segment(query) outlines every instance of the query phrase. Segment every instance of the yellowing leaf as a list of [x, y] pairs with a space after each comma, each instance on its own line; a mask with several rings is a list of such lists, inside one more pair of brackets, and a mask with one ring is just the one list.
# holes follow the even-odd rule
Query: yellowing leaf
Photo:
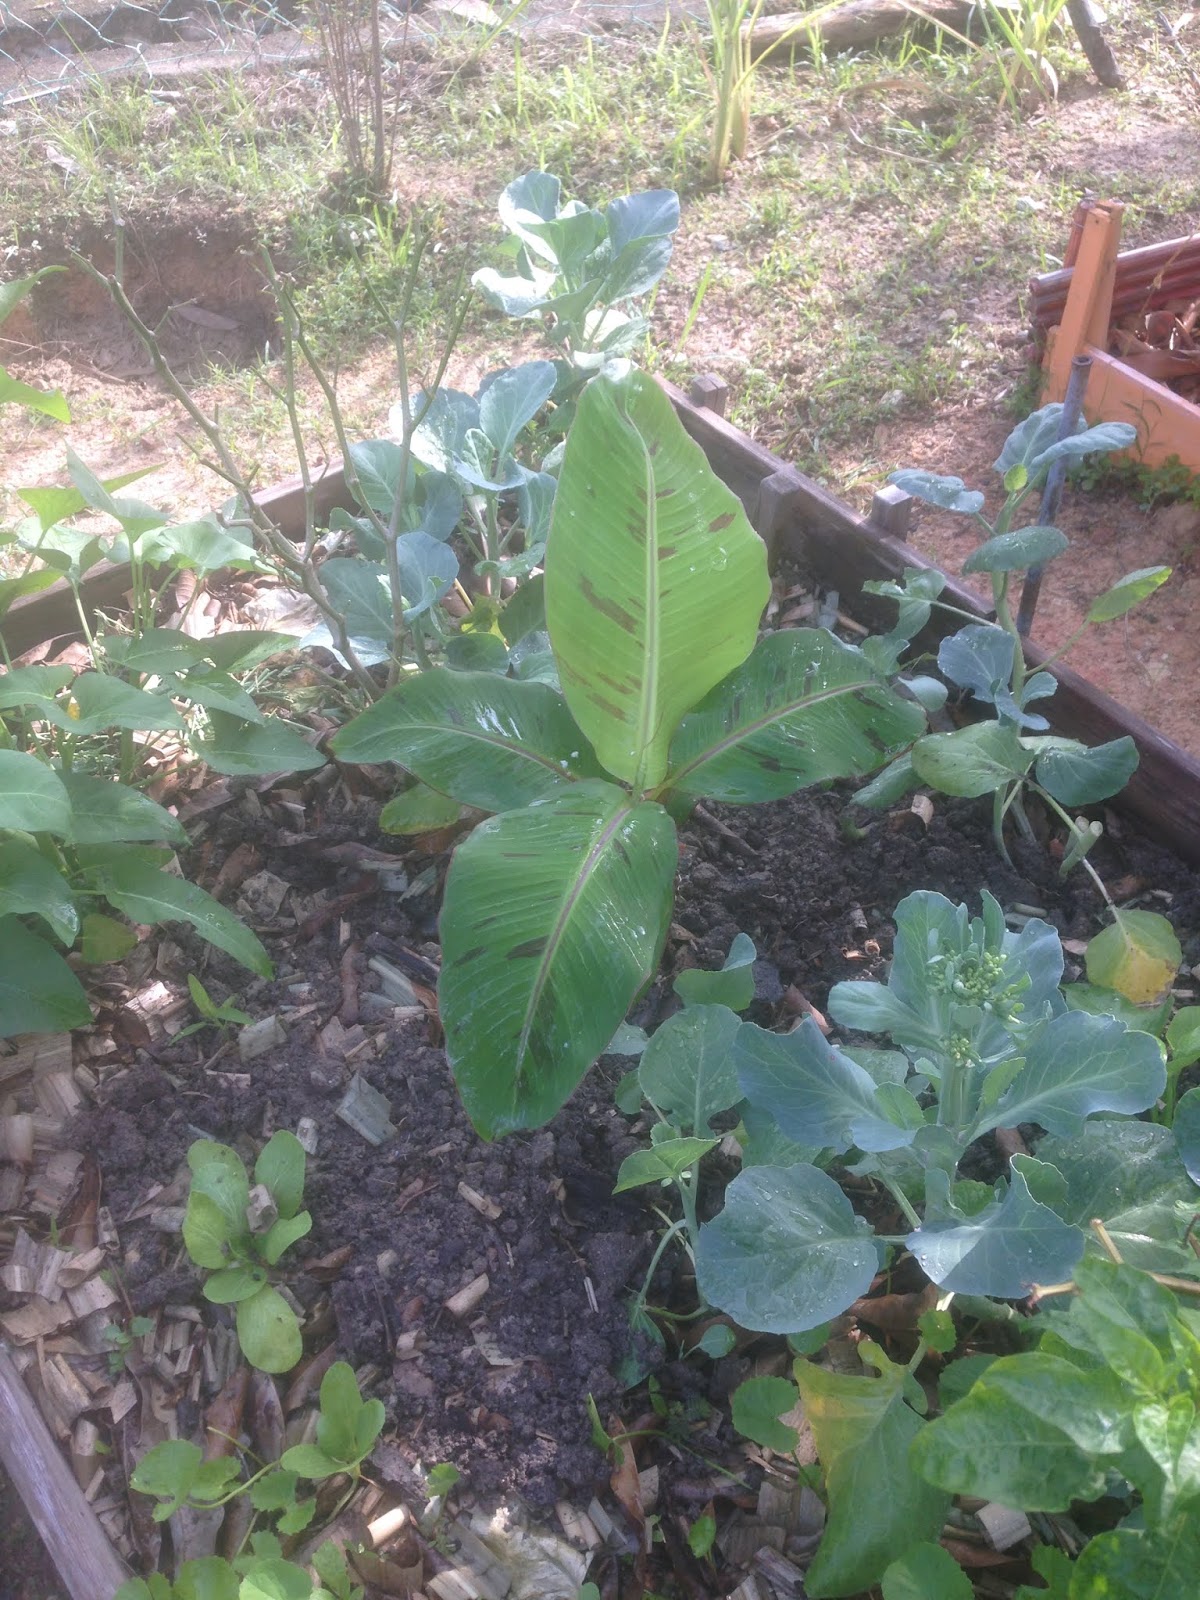
[[1114, 911], [1114, 923], [1088, 942], [1085, 958], [1088, 981], [1113, 990], [1137, 1005], [1149, 1005], [1161, 999], [1171, 987], [1182, 959], [1181, 948], [1169, 920], [1157, 913], [1138, 911]]

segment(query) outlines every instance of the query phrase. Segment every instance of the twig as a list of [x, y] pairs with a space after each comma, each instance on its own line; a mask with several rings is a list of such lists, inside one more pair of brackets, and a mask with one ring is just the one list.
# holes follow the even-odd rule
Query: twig
[[205, 436], [216, 455], [220, 473], [244, 501], [257, 537], [284, 567], [295, 575], [330, 627], [339, 651], [359, 685], [373, 701], [379, 694], [379, 687], [360, 661], [349, 640], [344, 618], [330, 603], [311, 564], [300, 561], [295, 550], [254, 501], [252, 486], [243, 474], [231, 452], [217, 420], [206, 417], [168, 363], [153, 332], [145, 325], [115, 278], [102, 273], [84, 257], [73, 251], [73, 258], [90, 277], [104, 285], [146, 349], [162, 382]]
[[693, 814], [696, 819], [722, 836], [736, 852], [749, 859], [758, 860], [758, 852], [724, 823], [699, 805], [695, 805]]

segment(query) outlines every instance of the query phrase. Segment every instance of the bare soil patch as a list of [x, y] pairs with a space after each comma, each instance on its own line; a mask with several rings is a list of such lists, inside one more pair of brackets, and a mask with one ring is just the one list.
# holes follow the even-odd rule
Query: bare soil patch
[[[207, 374], [213, 366], [237, 367], [273, 353], [276, 309], [250, 254], [256, 241], [250, 233], [228, 226], [178, 223], [148, 233], [138, 226], [127, 231], [119, 259], [110, 233], [89, 228], [80, 239], [78, 251], [99, 273], [120, 273], [123, 288], [142, 321], [154, 331], [167, 361], [184, 378]], [[44, 278], [5, 323], [0, 336], [0, 361], [38, 364], [58, 358], [88, 364], [97, 378], [125, 382], [152, 378], [154, 363], [104, 286], [71, 260], [62, 272]]]

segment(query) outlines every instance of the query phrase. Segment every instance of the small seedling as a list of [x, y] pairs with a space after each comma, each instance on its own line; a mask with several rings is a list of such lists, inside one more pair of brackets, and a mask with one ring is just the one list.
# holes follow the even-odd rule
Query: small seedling
[[213, 1555], [182, 1562], [174, 1584], [163, 1573], [129, 1580], [116, 1592], [115, 1600], [202, 1600], [305, 1600], [362, 1600], [364, 1589], [354, 1583], [343, 1553], [331, 1540], [321, 1545], [311, 1559], [320, 1581], [315, 1587], [306, 1569], [283, 1558], [279, 1540], [269, 1533], [257, 1532], [250, 1539], [250, 1550], [231, 1561]]
[[352, 1368], [346, 1362], [336, 1362], [325, 1375], [320, 1386], [320, 1407], [315, 1444], [301, 1444], [286, 1450], [281, 1460], [282, 1467], [302, 1478], [321, 1479], [338, 1474], [346, 1474], [355, 1479], [360, 1475], [361, 1463], [369, 1452], [382, 1429], [385, 1418], [384, 1405], [377, 1399], [363, 1400]]
[[269, 1282], [269, 1273], [287, 1248], [310, 1232], [311, 1214], [300, 1210], [305, 1172], [305, 1151], [293, 1134], [280, 1129], [265, 1145], [255, 1165], [253, 1191], [241, 1159], [230, 1147], [208, 1140], [196, 1141], [187, 1152], [192, 1181], [183, 1227], [183, 1240], [193, 1262], [212, 1271], [204, 1286], [205, 1297], [216, 1304], [235, 1304], [238, 1339], [248, 1362], [266, 1372], [287, 1372], [300, 1358], [302, 1347], [298, 1321], [289, 1303]]
[[462, 1478], [458, 1470], [451, 1463], [439, 1463], [430, 1468], [426, 1476], [426, 1487], [429, 1497], [419, 1520], [422, 1531], [438, 1549], [443, 1549], [445, 1538], [443, 1527], [446, 1514], [446, 1498]]
[[203, 1021], [190, 1024], [174, 1036], [176, 1043], [210, 1026], [225, 1027], [230, 1025], [243, 1026], [249, 1025], [254, 1019], [227, 1001], [218, 1003], [214, 1001], [198, 978], [189, 972], [187, 981], [192, 1000]]
[[187, 1440], [170, 1440], [153, 1448], [140, 1460], [131, 1477], [132, 1488], [159, 1501], [152, 1514], [156, 1521], [165, 1521], [182, 1505], [209, 1510], [245, 1493], [257, 1513], [280, 1513], [277, 1529], [285, 1535], [301, 1532], [313, 1518], [316, 1501], [297, 1499], [298, 1483], [304, 1479], [321, 1480], [345, 1474], [357, 1480], [362, 1462], [381, 1431], [385, 1417], [383, 1404], [377, 1399], [363, 1400], [352, 1368], [345, 1362], [333, 1363], [322, 1381], [315, 1444], [302, 1444], [285, 1451], [279, 1463], [269, 1462], [250, 1477], [240, 1481], [240, 1460], [235, 1455], [205, 1462], [200, 1448]]
[[113, 1376], [119, 1375], [136, 1340], [152, 1332], [155, 1326], [154, 1319], [137, 1315], [130, 1322], [127, 1331], [115, 1324], [107, 1324], [103, 1330], [103, 1335], [110, 1345], [107, 1359], [110, 1372]]
[[710, 1513], [704, 1513], [692, 1524], [688, 1532], [688, 1543], [691, 1553], [699, 1560], [704, 1560], [711, 1554], [715, 1541], [717, 1528], [715, 1517]]

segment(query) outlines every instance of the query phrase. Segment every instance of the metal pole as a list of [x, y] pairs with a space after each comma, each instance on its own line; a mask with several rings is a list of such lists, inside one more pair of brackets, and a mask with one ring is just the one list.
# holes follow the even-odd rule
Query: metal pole
[[[1091, 356], [1078, 355], [1073, 358], [1070, 377], [1062, 406], [1056, 438], [1056, 442], [1071, 436], [1076, 430], [1092, 364]], [[1038, 523], [1043, 526], [1052, 525], [1058, 512], [1067, 468], [1067, 457], [1058, 457], [1050, 467], [1039, 508]], [[1022, 638], [1028, 637], [1040, 590], [1044, 568], [1040, 565], [1028, 570], [1023, 587], [1016, 622], [1017, 631]]]

